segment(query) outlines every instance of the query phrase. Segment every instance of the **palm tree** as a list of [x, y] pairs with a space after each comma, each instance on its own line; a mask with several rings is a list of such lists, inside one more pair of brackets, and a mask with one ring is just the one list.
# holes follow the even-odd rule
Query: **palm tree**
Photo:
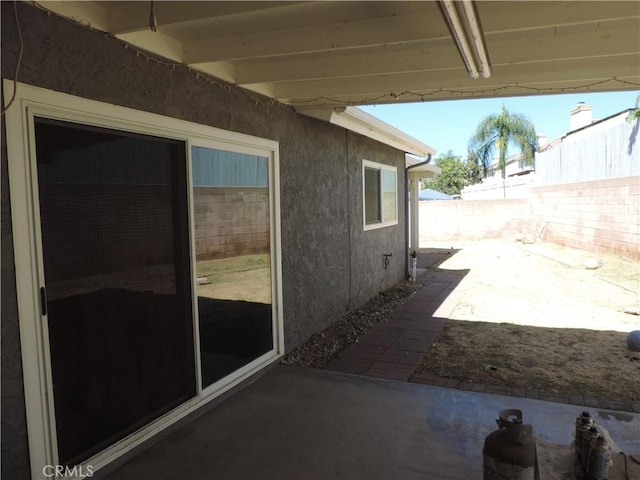
[[507, 153], [509, 144], [514, 145], [520, 149], [525, 165], [533, 165], [535, 152], [537, 148], [537, 139], [534, 125], [526, 116], [509, 112], [504, 106], [499, 114], [489, 115], [480, 122], [473, 137], [469, 140], [469, 151], [477, 156], [479, 162], [483, 168], [485, 178], [487, 170], [493, 159], [497, 148], [499, 161], [498, 166], [501, 172], [503, 181], [503, 191], [506, 199], [505, 174]]

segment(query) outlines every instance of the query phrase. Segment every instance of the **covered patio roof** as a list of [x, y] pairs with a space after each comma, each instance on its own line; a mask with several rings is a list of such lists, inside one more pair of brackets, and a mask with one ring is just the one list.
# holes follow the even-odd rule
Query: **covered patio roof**
[[91, 28], [113, 35], [127, 47], [159, 64], [186, 66], [196, 75], [205, 75], [211, 83], [238, 86], [294, 108], [300, 113], [335, 124], [426, 159], [436, 150], [354, 107], [360, 105], [589, 91], [633, 90], [640, 87], [640, 3], [625, 1], [445, 1], [46, 1], [33, 3]]
[[351, 106], [356, 105], [588, 91], [634, 90], [640, 88], [640, 3], [627, 1], [462, 1], [349, 1], [329, 2], [301, 1], [43, 1], [39, 5], [89, 26], [112, 34], [136, 48], [187, 66], [200, 72], [298, 108]]

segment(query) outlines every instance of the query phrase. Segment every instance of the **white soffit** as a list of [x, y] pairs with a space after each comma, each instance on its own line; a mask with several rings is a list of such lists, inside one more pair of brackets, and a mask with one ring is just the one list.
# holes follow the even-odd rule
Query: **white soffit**
[[429, 146], [356, 107], [349, 106], [332, 108], [320, 107], [301, 107], [295, 108], [299, 113], [337, 125], [349, 130], [411, 154], [424, 157], [435, 154], [436, 150]]
[[424, 163], [425, 159], [416, 157], [412, 155], [407, 154], [405, 157], [405, 163], [406, 167], [411, 169], [411, 174], [417, 173], [418, 174], [423, 174], [428, 173], [427, 177], [435, 177], [441, 173], [441, 168], [435, 164], [429, 163]]

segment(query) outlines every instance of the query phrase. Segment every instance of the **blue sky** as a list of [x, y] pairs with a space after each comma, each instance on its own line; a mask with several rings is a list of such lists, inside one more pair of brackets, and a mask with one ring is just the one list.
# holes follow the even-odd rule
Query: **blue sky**
[[[466, 158], [468, 140], [473, 134], [479, 122], [486, 116], [499, 112], [503, 105], [511, 112], [523, 114], [531, 119], [538, 134], [546, 133], [549, 140], [562, 136], [569, 131], [569, 112], [581, 101], [592, 106], [593, 120], [601, 119], [635, 106], [637, 91], [619, 92], [563, 94], [539, 96], [443, 101], [389, 105], [363, 106], [361, 109], [438, 150], [435, 157], [450, 150], [456, 155]], [[508, 154], [519, 153], [512, 151]]]

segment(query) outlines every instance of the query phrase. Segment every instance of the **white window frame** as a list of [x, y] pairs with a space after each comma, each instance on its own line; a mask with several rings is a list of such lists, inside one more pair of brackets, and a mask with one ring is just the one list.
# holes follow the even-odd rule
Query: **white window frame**
[[[41, 478], [44, 466], [57, 464], [57, 451], [48, 331], [41, 312], [39, 290], [44, 281], [39, 210], [35, 182], [37, 178], [35, 159], [34, 117], [41, 117], [185, 141], [189, 200], [191, 270], [195, 267], [195, 236], [191, 155], [192, 145], [264, 156], [269, 159], [269, 206], [271, 214], [270, 228], [273, 325], [273, 349], [227, 377], [206, 388], [202, 389], [198, 327], [198, 317], [195, 278], [192, 278], [195, 365], [197, 382], [196, 395], [181, 405], [85, 461], [80, 467], [91, 467], [94, 472], [105, 466], [205, 404], [224, 393], [283, 356], [284, 347], [280, 221], [279, 150], [278, 142], [150, 113], [87, 99], [28, 85], [17, 82], [15, 100], [5, 115], [18, 309], [30, 462], [32, 478]], [[3, 83], [5, 100], [13, 95], [14, 82], [5, 79]]]
[[[396, 225], [398, 224], [399, 211], [398, 210], [398, 180], [397, 167], [362, 159], [362, 194], [363, 216], [363, 226], [365, 231]], [[366, 195], [365, 172], [366, 169], [378, 170], [380, 173], [379, 191], [380, 195], [378, 199], [381, 219], [379, 222], [367, 224], [366, 215]], [[392, 172], [395, 176], [395, 218], [390, 219], [384, 218], [384, 207], [382, 199], [383, 191], [383, 177], [385, 172]]]

